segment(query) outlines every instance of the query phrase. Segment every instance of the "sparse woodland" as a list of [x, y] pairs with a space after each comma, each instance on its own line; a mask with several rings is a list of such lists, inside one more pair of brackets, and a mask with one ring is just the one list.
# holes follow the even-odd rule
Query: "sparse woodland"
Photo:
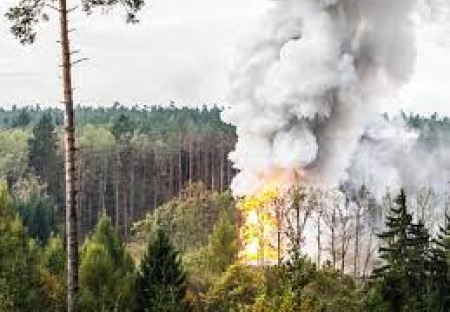
[[[247, 266], [238, 261], [240, 217], [236, 209], [236, 200], [230, 195], [229, 186], [235, 172], [227, 158], [235, 143], [235, 129], [222, 123], [219, 108], [202, 109], [143, 107], [126, 108], [118, 104], [111, 108], [77, 107], [76, 112], [78, 198], [80, 258], [79, 273], [80, 280], [79, 311], [296, 311], [312, 312], [369, 311], [389, 312], [450, 311], [450, 218], [443, 218], [435, 225], [430, 214], [436, 207], [448, 207], [447, 198], [439, 198], [430, 188], [415, 197], [403, 193], [386, 195], [382, 202], [375, 202], [369, 184], [352, 193], [336, 193], [300, 188], [290, 193], [284, 213], [294, 216], [292, 224], [282, 224], [286, 250], [290, 256], [274, 266]], [[60, 110], [30, 107], [0, 110], [0, 293], [0, 311], [66, 311], [66, 255], [64, 243], [64, 178], [62, 136], [62, 114]], [[450, 120], [402, 115], [407, 124], [420, 131], [422, 143], [432, 145], [439, 140], [438, 136], [450, 132]], [[306, 255], [306, 239], [314, 247], [315, 255]]]

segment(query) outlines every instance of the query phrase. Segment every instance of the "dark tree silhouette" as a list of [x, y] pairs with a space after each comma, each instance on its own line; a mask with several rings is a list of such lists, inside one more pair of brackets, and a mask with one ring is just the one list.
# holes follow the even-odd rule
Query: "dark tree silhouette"
[[142, 260], [137, 279], [136, 312], [159, 311], [189, 311], [185, 302], [186, 290], [186, 277], [181, 265], [178, 253], [171, 244], [163, 231], [159, 229], [155, 234], [155, 238], [149, 242], [147, 253]]

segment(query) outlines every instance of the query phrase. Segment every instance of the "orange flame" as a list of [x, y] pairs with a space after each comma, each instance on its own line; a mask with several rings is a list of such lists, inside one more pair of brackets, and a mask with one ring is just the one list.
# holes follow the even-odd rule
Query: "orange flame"
[[267, 189], [257, 195], [245, 198], [238, 205], [238, 209], [240, 210], [243, 220], [240, 230], [240, 235], [242, 248], [239, 256], [240, 260], [246, 264], [255, 265], [263, 265], [276, 263], [278, 258], [277, 252], [272, 242], [272, 237], [277, 233], [277, 224], [276, 219], [272, 212], [272, 204], [278, 197], [278, 191], [275, 189]]
[[272, 169], [270, 173], [266, 173], [260, 177], [261, 181], [265, 181], [263, 189], [258, 194], [244, 198], [237, 205], [243, 219], [240, 229], [241, 250], [239, 254], [239, 259], [244, 263], [250, 265], [267, 265], [276, 264], [285, 253], [285, 249], [281, 244], [279, 237], [281, 222], [277, 213], [277, 201], [282, 193], [288, 190], [291, 186], [299, 181], [301, 174], [296, 171], [291, 171], [280, 169]]

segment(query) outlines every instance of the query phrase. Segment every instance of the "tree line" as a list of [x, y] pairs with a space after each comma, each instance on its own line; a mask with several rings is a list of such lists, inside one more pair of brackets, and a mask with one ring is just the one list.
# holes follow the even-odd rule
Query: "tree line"
[[[435, 234], [413, 217], [410, 202], [403, 191], [389, 202], [384, 227], [375, 234], [379, 242], [374, 269], [364, 281], [332, 264], [333, 251], [324, 248], [322, 264], [308, 257], [303, 245], [288, 248], [290, 257], [273, 266], [247, 266], [238, 259], [239, 238], [238, 234], [239, 216], [235, 201], [229, 193], [207, 190], [203, 184], [195, 184], [183, 192], [182, 197], [173, 199], [147, 214], [145, 218], [134, 225], [132, 238], [127, 244], [120, 239], [113, 221], [103, 213], [81, 248], [79, 309], [86, 311], [258, 311], [262, 312], [289, 311], [307, 312], [372, 311], [380, 312], [407, 311], [415, 312], [432, 311], [444, 312], [450, 310], [450, 216], [445, 220]], [[0, 311], [65, 311], [67, 285], [65, 279], [66, 253], [60, 236], [51, 236], [44, 244], [34, 236], [18, 213], [4, 183], [0, 192]], [[294, 203], [289, 209], [297, 210]], [[308, 208], [302, 204], [301, 210]]]
[[[78, 165], [76, 169], [76, 176], [78, 181], [77, 208], [79, 215], [80, 238], [91, 231], [96, 223], [101, 212], [106, 211], [113, 221], [121, 236], [127, 237], [132, 223], [145, 215], [147, 211], [174, 197], [179, 196], [186, 185], [201, 181], [210, 190], [227, 190], [235, 171], [228, 159], [228, 154], [234, 146], [235, 136], [232, 128], [220, 122], [219, 110], [215, 108], [210, 110], [163, 108], [147, 111], [144, 117], [133, 109], [117, 108], [112, 107], [107, 124], [104, 118], [96, 123], [79, 126], [77, 131], [78, 153]], [[55, 121], [55, 111], [49, 110], [41, 113], [36, 121], [30, 121], [29, 126], [17, 128], [8, 127], [0, 129], [0, 136], [5, 137], [1, 158], [4, 163], [0, 171], [11, 189], [19, 189], [31, 179], [44, 186], [46, 193], [55, 206], [55, 217], [62, 223], [64, 200], [64, 165], [62, 159], [64, 153], [61, 138], [61, 129]]]

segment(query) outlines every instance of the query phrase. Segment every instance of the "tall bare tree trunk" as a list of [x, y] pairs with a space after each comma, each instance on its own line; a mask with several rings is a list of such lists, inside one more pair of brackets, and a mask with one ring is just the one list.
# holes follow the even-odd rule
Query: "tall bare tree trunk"
[[219, 189], [222, 193], [224, 189], [224, 162], [225, 154], [224, 152], [223, 141], [220, 146], [220, 166], [219, 164], [220, 170], [220, 184]]
[[129, 199], [130, 207], [130, 212], [129, 223], [132, 224], [134, 220], [135, 216], [135, 161], [133, 155], [132, 158], [130, 185], [130, 201]]
[[321, 229], [321, 215], [319, 211], [318, 215], [317, 224], [317, 262], [317, 266], [320, 267], [321, 265], [322, 260], [321, 259], [322, 248], [321, 235], [322, 234]]
[[204, 154], [204, 176], [203, 180], [205, 184], [206, 189], [211, 189], [210, 187], [209, 172], [208, 151], [208, 147], [205, 147]]
[[182, 154], [183, 150], [180, 145], [180, 148], [178, 158], [178, 197], [181, 197], [181, 195], [183, 188], [183, 171], [182, 162], [183, 156]]
[[76, 177], [76, 181], [78, 182], [78, 192], [76, 193], [77, 225], [77, 236], [78, 241], [81, 241], [82, 237], [84, 221], [83, 202], [83, 196], [84, 190], [82, 177], [81, 173], [83, 164], [83, 160], [80, 154], [78, 160], [78, 165]]
[[118, 232], [120, 236], [123, 232], [123, 236], [126, 240], [128, 233], [127, 229], [128, 229], [129, 207], [129, 195], [126, 189], [123, 191], [122, 202], [122, 206], [123, 224], [123, 228], [122, 232]]
[[359, 271], [359, 263], [360, 253], [359, 249], [360, 239], [360, 227], [361, 209], [360, 204], [358, 204], [356, 214], [356, 221], [355, 219], [356, 225], [355, 233], [355, 237], [354, 264], [354, 276], [355, 278], [359, 277], [360, 272]]
[[173, 151], [169, 151], [170, 155], [170, 158], [168, 162], [169, 170], [169, 197], [168, 195], [167, 199], [172, 199], [175, 195], [175, 172], [174, 168], [175, 164], [174, 160], [175, 156], [172, 152]]
[[189, 141], [189, 186], [191, 187], [193, 183], [194, 179], [193, 179], [194, 161], [195, 157], [194, 156], [194, 151], [192, 138], [190, 136]]
[[332, 260], [333, 268], [336, 269], [337, 260], [336, 253], [336, 239], [335, 235], [336, 225], [336, 209], [337, 208], [333, 207], [332, 217], [331, 228], [331, 246]]
[[75, 312], [78, 292], [78, 247], [77, 226], [76, 187], [75, 126], [74, 122], [73, 95], [71, 71], [71, 57], [67, 15], [68, 11], [66, 0], [59, 0], [60, 10], [60, 39], [62, 62], [63, 96], [65, 107], [65, 179], [66, 205], [66, 228], [67, 250], [67, 285], [68, 289], [67, 298], [67, 312]]
[[217, 154], [216, 152], [216, 148], [212, 148], [210, 156], [210, 162], [211, 180], [211, 188], [214, 192], [217, 188], [218, 189], [216, 185], [217, 183], [217, 179], [216, 175], [217, 169], [215, 162], [216, 164], [216, 158]]
[[227, 186], [228, 188], [231, 184], [233, 176], [232, 172], [232, 168], [230, 162], [230, 160], [229, 162], [227, 158], [226, 164], [227, 180]]
[[118, 158], [120, 156], [117, 156], [117, 161], [116, 159], [117, 164], [116, 168], [114, 170], [115, 174], [114, 175], [114, 186], [115, 206], [115, 222], [116, 232], [120, 232], [119, 228], [120, 224], [120, 208], [119, 181], [120, 173], [118, 172], [121, 167]]

